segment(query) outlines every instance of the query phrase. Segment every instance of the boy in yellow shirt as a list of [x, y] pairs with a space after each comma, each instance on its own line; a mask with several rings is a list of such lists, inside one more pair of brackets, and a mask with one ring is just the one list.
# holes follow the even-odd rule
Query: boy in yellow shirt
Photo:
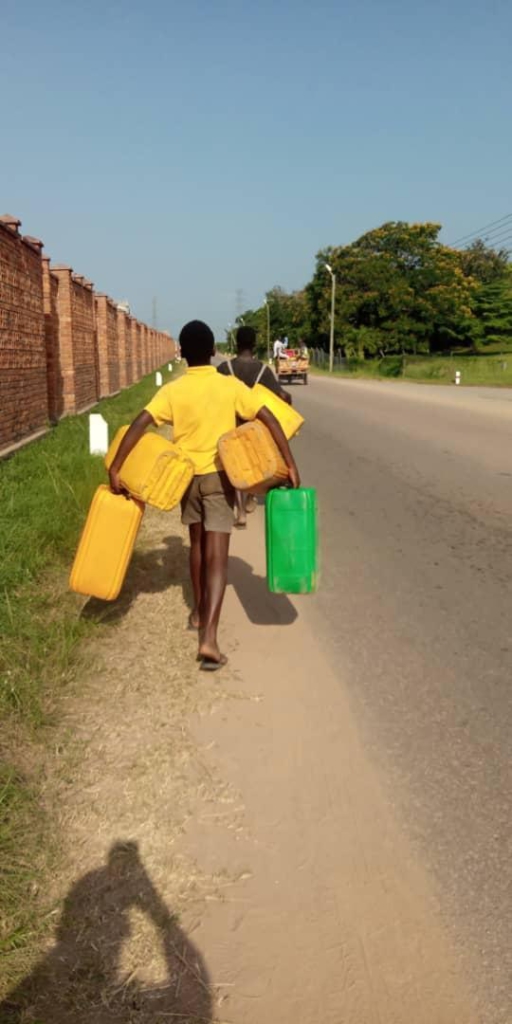
[[122, 491], [119, 474], [122, 464], [149, 425], [173, 424], [173, 440], [194, 463], [195, 476], [182, 501], [182, 522], [190, 528], [190, 571], [195, 603], [188, 624], [199, 631], [198, 657], [203, 671], [215, 671], [228, 661], [220, 651], [217, 638], [219, 619], [226, 586], [230, 534], [233, 525], [235, 494], [219, 460], [217, 446], [220, 436], [235, 428], [237, 415], [244, 420], [259, 419], [268, 427], [288, 466], [291, 487], [300, 487], [298, 470], [281, 426], [271, 412], [254, 397], [254, 392], [234, 376], [222, 376], [210, 364], [215, 351], [213, 332], [202, 321], [191, 321], [180, 332], [181, 353], [188, 363], [187, 373], [176, 381], [163, 386], [133, 422], [123, 439], [109, 472], [111, 489], [115, 494]]

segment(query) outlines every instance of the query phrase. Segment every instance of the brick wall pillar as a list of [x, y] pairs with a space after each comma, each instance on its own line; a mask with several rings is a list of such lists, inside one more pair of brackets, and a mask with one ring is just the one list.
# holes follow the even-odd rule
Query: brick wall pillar
[[120, 387], [118, 324], [117, 310], [113, 301], [106, 294], [95, 294], [96, 339], [98, 366], [98, 385], [99, 397], [107, 396], [118, 392]]
[[59, 323], [59, 343], [60, 373], [62, 384], [62, 414], [73, 414], [88, 408], [95, 403], [98, 397], [98, 372], [96, 346], [94, 298], [92, 283], [82, 277], [73, 274], [70, 267], [59, 265], [52, 268], [52, 272], [58, 279], [57, 303]]
[[72, 329], [71, 277], [72, 273], [71, 267], [60, 265], [52, 267], [52, 272], [58, 283], [57, 294], [58, 341], [60, 372], [60, 411], [62, 415], [76, 410], [75, 393], [75, 382]]
[[4, 450], [44, 430], [48, 422], [48, 399], [46, 379], [46, 355], [41, 242], [28, 236], [23, 238], [19, 235], [20, 220], [5, 214], [0, 220], [0, 450]]
[[126, 363], [127, 355], [127, 317], [124, 309], [117, 307], [116, 311], [117, 323], [118, 356], [119, 360], [119, 387], [122, 389], [126, 387], [129, 382], [127, 378], [127, 367]]
[[63, 413], [63, 386], [60, 361], [58, 297], [59, 282], [58, 278], [51, 270], [49, 257], [44, 255], [42, 259], [43, 281], [43, 293], [45, 328], [47, 375], [48, 403], [50, 420], [55, 424]]

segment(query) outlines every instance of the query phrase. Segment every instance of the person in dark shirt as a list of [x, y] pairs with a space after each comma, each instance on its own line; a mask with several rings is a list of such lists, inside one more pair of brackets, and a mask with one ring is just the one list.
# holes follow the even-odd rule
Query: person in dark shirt
[[269, 366], [255, 357], [256, 333], [254, 329], [248, 326], [243, 326], [238, 329], [236, 337], [237, 354], [234, 359], [225, 361], [218, 366], [218, 372], [227, 375], [233, 374], [249, 387], [253, 387], [256, 383], [260, 383], [266, 387], [289, 404], [291, 404], [291, 399], [289, 395], [280, 385]]
[[[251, 389], [259, 382], [291, 406], [291, 397], [281, 386], [270, 368], [255, 356], [256, 340], [256, 332], [251, 326], [242, 326], [238, 328], [236, 338], [237, 354], [234, 359], [225, 361], [218, 366], [218, 372], [225, 375], [234, 375]], [[241, 528], [246, 528], [246, 514], [253, 511], [256, 506], [255, 497], [236, 490], [236, 527]]]

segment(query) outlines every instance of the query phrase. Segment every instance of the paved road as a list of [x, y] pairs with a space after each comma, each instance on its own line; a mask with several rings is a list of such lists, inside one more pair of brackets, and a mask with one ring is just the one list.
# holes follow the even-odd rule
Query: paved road
[[512, 631], [511, 622], [512, 530], [512, 392], [312, 379], [309, 388], [293, 388], [294, 402], [309, 423], [295, 445], [305, 483], [318, 487], [321, 503], [323, 571], [320, 594], [303, 611], [321, 639], [329, 660], [348, 687], [352, 710], [405, 832], [437, 886], [443, 913], [484, 1009], [483, 1024], [509, 1024], [512, 1019]]

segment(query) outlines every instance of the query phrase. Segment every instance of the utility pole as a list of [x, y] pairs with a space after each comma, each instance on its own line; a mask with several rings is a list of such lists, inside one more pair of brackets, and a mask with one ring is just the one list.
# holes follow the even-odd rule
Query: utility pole
[[335, 308], [336, 276], [331, 266], [327, 263], [324, 263], [325, 267], [331, 276], [332, 287], [331, 296], [331, 307], [330, 330], [329, 362], [329, 371], [333, 373], [334, 357], [334, 328]]
[[264, 303], [266, 307], [267, 313], [267, 361], [270, 362], [270, 309], [268, 297], [265, 297]]

